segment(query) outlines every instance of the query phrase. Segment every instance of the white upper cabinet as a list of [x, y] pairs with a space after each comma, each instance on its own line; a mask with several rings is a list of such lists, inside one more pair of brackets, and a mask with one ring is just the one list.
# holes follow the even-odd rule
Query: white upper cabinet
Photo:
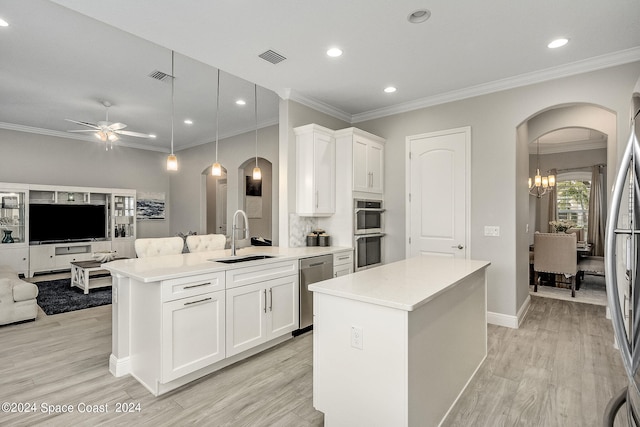
[[296, 213], [301, 216], [329, 216], [335, 214], [335, 178], [336, 174], [335, 141], [332, 130], [312, 124], [293, 129], [296, 135]]
[[384, 179], [383, 175], [384, 169], [384, 145], [383, 141], [373, 135], [365, 136], [354, 130], [353, 139], [353, 191], [383, 194], [383, 183]]

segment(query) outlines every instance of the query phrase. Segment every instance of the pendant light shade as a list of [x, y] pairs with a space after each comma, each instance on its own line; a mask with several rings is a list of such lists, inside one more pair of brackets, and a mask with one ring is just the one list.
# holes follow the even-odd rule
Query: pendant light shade
[[215, 147], [216, 153], [216, 159], [211, 168], [211, 176], [222, 176], [222, 167], [218, 160], [218, 146], [219, 124], [219, 111], [220, 89], [220, 71], [218, 68], [217, 73], [217, 77], [216, 110], [216, 149]]
[[254, 93], [255, 115], [255, 120], [256, 124], [255, 129], [255, 133], [256, 155], [256, 164], [253, 170], [253, 180], [261, 180], [262, 177], [261, 170], [258, 165], [258, 127], [257, 104], [257, 84], [254, 84]]
[[177, 158], [174, 153], [174, 83], [175, 79], [174, 72], [174, 52], [172, 49], [171, 56], [171, 154], [167, 158], [167, 167], [166, 165], [168, 171], [178, 171], [178, 163]]

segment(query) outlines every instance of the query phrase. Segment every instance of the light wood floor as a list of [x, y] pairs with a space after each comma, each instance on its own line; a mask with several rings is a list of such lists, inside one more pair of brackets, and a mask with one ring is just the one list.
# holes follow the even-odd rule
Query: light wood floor
[[[0, 425], [48, 426], [97, 425], [176, 426], [192, 425], [213, 426], [323, 426], [323, 415], [312, 408], [312, 334], [306, 334], [265, 352], [158, 398], [154, 397], [131, 377], [114, 378], [107, 369], [111, 340], [111, 306], [104, 306], [46, 317], [42, 312], [36, 322], [0, 327], [0, 402], [34, 402], [37, 408], [36, 413], [0, 413]], [[519, 330], [489, 325], [489, 356], [445, 422], [445, 426], [598, 426], [609, 397], [625, 384], [619, 353], [611, 346], [612, 334], [610, 322], [604, 318], [604, 307], [533, 297], [530, 312]], [[43, 415], [41, 405], [74, 405], [75, 412], [71, 414]], [[80, 403], [109, 405], [109, 414], [77, 413]], [[114, 413], [117, 402], [140, 403], [140, 413]]]

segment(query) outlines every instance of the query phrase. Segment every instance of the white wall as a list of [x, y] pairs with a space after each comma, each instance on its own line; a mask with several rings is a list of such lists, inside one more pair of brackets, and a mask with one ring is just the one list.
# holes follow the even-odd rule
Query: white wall
[[[526, 143], [520, 148], [517, 142], [517, 128], [527, 119], [551, 106], [578, 103], [590, 103], [604, 107], [617, 114], [617, 145], [624, 146], [629, 120], [629, 105], [633, 87], [640, 74], [640, 62], [625, 65], [486, 95], [359, 123], [355, 126], [387, 139], [385, 157], [386, 242], [386, 259], [390, 262], [405, 257], [405, 209], [406, 203], [405, 172], [405, 136], [466, 126], [471, 126], [471, 247], [471, 258], [490, 260], [492, 264], [488, 271], [488, 308], [491, 313], [514, 317], [528, 296], [527, 270], [528, 260], [528, 241], [525, 227], [529, 219], [527, 194], [528, 166]], [[500, 226], [500, 237], [485, 237], [482, 230], [485, 225]]]
[[[71, 186], [81, 186], [134, 189], [138, 191], [161, 192], [166, 193], [166, 200], [170, 200], [169, 175], [166, 169], [166, 154], [145, 150], [124, 147], [116, 144], [113, 150], [105, 151], [103, 143], [77, 140], [31, 133], [0, 129], [0, 153], [2, 165], [0, 167], [0, 182], [7, 182]], [[139, 221], [137, 231], [139, 237], [155, 237], [169, 235], [169, 220], [163, 221]], [[170, 207], [167, 203], [167, 218], [171, 215]]]

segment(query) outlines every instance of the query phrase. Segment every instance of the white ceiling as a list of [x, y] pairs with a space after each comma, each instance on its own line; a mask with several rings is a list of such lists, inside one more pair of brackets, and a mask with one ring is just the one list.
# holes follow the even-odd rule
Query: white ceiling
[[[176, 50], [176, 120], [192, 114], [196, 123], [193, 127], [176, 126], [176, 146], [180, 149], [215, 139], [215, 68], [222, 69], [220, 135], [233, 134], [253, 127], [253, 102], [241, 109], [232, 104], [235, 88], [251, 101], [252, 81], [265, 88], [258, 92], [260, 124], [277, 123], [277, 96], [266, 89], [353, 123], [371, 118], [548, 79], [640, 60], [640, 2], [634, 0], [449, 1], [298, 0], [262, 1], [135, 0], [0, 0], [0, 16], [12, 25], [0, 29], [0, 121], [20, 129], [27, 127], [63, 131], [71, 128], [65, 118], [93, 122], [104, 119], [104, 108], [97, 101], [105, 99], [113, 103], [109, 119], [129, 124], [128, 130], [158, 134], [157, 140], [122, 139], [126, 144], [151, 142], [151, 148], [168, 150], [170, 127], [170, 86], [145, 76], [155, 69], [170, 73], [170, 49]], [[430, 9], [432, 16], [425, 24], [408, 23], [408, 14], [421, 7]], [[288, 58], [275, 66], [257, 56], [270, 48]], [[545, 44], [560, 35], [571, 39], [566, 47], [550, 51]], [[324, 52], [333, 45], [345, 50], [341, 58], [328, 58]], [[395, 94], [385, 94], [382, 89], [390, 84], [399, 88]], [[59, 5], [65, 6], [99, 20], [91, 19]]]

